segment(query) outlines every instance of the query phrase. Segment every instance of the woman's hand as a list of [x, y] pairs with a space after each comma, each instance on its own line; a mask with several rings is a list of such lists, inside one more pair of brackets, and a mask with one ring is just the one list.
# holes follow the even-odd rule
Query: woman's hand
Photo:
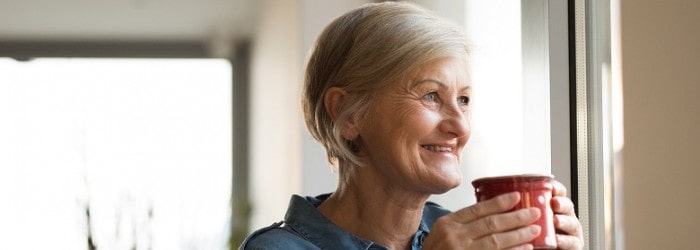
[[566, 197], [567, 193], [566, 187], [562, 184], [556, 181], [553, 181], [553, 197], [551, 201], [551, 206], [554, 213], [554, 225], [557, 231], [557, 244], [559, 249], [583, 249], [584, 243], [582, 226], [575, 214], [573, 202], [568, 198]]
[[[433, 225], [430, 233], [426, 238], [423, 245], [423, 249], [532, 249], [530, 242], [540, 234], [541, 228], [536, 225], [531, 225], [541, 216], [538, 208], [529, 208], [508, 212], [520, 201], [520, 196], [516, 191], [490, 199], [441, 217]], [[560, 219], [562, 230], [569, 229], [568, 224], [570, 217]], [[562, 236], [561, 240], [570, 240]], [[565, 205], [563, 201], [558, 205]]]

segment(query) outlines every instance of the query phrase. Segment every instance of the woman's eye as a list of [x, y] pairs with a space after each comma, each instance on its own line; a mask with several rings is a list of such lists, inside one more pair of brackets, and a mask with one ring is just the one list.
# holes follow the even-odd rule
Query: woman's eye
[[437, 92], [432, 92], [425, 95], [424, 95], [422, 99], [429, 102], [437, 102], [438, 100]]
[[461, 105], [467, 106], [469, 104], [470, 98], [467, 96], [462, 96], [458, 98], [458, 103]]

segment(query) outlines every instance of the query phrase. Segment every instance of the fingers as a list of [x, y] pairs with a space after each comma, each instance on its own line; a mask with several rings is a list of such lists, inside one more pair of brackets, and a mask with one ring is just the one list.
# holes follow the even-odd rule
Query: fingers
[[583, 249], [583, 231], [580, 222], [575, 214], [573, 202], [569, 198], [558, 196], [560, 197], [553, 197], [551, 202], [552, 208], [555, 214], [554, 217], [554, 225], [558, 232], [565, 233], [563, 234], [557, 234], [557, 244], [560, 249]]
[[550, 204], [552, 209], [554, 213], [558, 214], [575, 215], [575, 211], [573, 202], [568, 198], [559, 196], [560, 197], [552, 197]]
[[[440, 218], [433, 226], [433, 231], [426, 242], [436, 246], [444, 246], [449, 245], [480, 249], [532, 249], [530, 242], [540, 234], [541, 228], [536, 225], [532, 225], [541, 215], [540, 209], [530, 208], [511, 211], [520, 200], [520, 193], [512, 192], [476, 204]], [[555, 214], [554, 219], [555, 227], [560, 234], [557, 235], [557, 242], [560, 249], [583, 249], [583, 231], [580, 223], [576, 217], [573, 202], [566, 197], [567, 189], [560, 183], [553, 180], [553, 196], [550, 205]]]
[[514, 247], [506, 249], [508, 250], [530, 250], [534, 249], [534, 248], [532, 244], [523, 244], [525, 245], [521, 245]]
[[467, 223], [475, 220], [492, 214], [496, 214], [505, 212], [511, 209], [519, 202], [520, 198], [520, 194], [516, 192], [512, 192], [506, 194], [500, 195], [492, 199], [480, 202], [476, 204], [463, 209], [457, 211], [450, 215], [454, 217], [455, 220], [463, 223]]
[[558, 249], [583, 249], [584, 245], [583, 240], [579, 237], [571, 235], [564, 235], [558, 234], [557, 237], [557, 245]]
[[519, 229], [503, 233], [491, 234], [488, 235], [475, 240], [474, 245], [477, 249], [531, 249], [531, 244], [523, 244], [523, 242], [529, 242], [535, 239], [541, 233], [541, 228], [537, 225], [531, 225]]
[[488, 216], [478, 220], [473, 221], [471, 227], [469, 227], [468, 234], [476, 238], [484, 237], [483, 236], [502, 232], [531, 224], [535, 222], [541, 215], [540, 209], [535, 208], [527, 208], [507, 213]]
[[[538, 208], [530, 208], [511, 211], [520, 200], [520, 193], [514, 192], [498, 196], [492, 199], [483, 201], [440, 218], [434, 225], [430, 236], [431, 244], [460, 246], [464, 247], [469, 246], [479, 249], [532, 249], [530, 242], [540, 234], [541, 228], [536, 225], [531, 225], [542, 215]], [[454, 235], [445, 239], [439, 235], [443, 233]], [[436, 237], [444, 240], [431, 240]], [[459, 242], [450, 242], [457, 238]]]
[[567, 189], [563, 184], [558, 181], [554, 180], [552, 180], [553, 190], [553, 196], [562, 196], [566, 197], [567, 195]]
[[579, 222], [577, 218], [572, 216], [562, 215], [555, 215], [554, 218], [554, 224], [555, 228], [569, 235], [577, 235], [581, 234], [581, 227]]

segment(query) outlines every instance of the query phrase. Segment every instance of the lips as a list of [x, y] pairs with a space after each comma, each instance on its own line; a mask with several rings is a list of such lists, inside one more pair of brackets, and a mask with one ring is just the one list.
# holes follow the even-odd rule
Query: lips
[[455, 149], [453, 147], [434, 145], [421, 145], [421, 147], [430, 151], [437, 152], [451, 152]]

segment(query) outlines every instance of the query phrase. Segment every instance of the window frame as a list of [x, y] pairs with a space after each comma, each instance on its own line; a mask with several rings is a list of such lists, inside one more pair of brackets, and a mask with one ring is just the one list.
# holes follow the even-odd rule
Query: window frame
[[572, 125], [575, 150], [571, 161], [576, 161], [571, 170], [576, 172], [576, 188], [574, 196], [578, 215], [583, 227], [586, 247], [590, 249], [615, 249], [621, 247], [619, 227], [615, 218], [617, 202], [615, 197], [618, 193], [613, 182], [615, 178], [613, 169], [614, 159], [612, 128], [612, 109], [611, 30], [611, 0], [569, 0], [569, 12], [571, 68], [572, 75], [571, 82], [573, 100]]

